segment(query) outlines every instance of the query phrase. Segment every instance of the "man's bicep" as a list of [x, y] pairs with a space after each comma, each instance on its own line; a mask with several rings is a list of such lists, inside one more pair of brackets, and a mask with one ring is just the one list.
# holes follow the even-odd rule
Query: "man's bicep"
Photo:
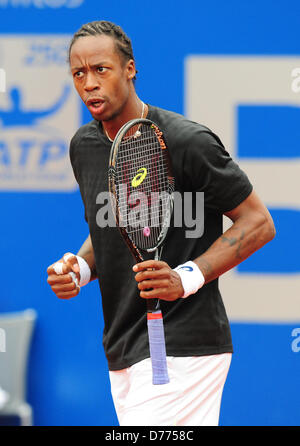
[[241, 202], [238, 206], [224, 214], [234, 222], [243, 217], [251, 219], [253, 217], [264, 219], [272, 223], [272, 218], [268, 210], [262, 201], [254, 190], [253, 190], [245, 200]]

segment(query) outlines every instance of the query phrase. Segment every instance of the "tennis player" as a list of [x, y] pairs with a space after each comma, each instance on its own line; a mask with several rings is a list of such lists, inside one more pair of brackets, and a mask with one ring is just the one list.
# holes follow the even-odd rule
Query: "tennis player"
[[[99, 21], [85, 24], [74, 36], [69, 47], [69, 62], [75, 88], [94, 119], [79, 129], [71, 140], [70, 157], [75, 177], [79, 185], [90, 233], [78, 253], [68, 252], [48, 268], [48, 282], [58, 298], [67, 299], [77, 296], [81, 288], [94, 279], [99, 280], [102, 298], [104, 321], [103, 345], [108, 362], [112, 394], [120, 425], [169, 426], [179, 425], [208, 426], [218, 425], [222, 392], [230, 364], [233, 349], [229, 324], [218, 286], [218, 277], [244, 260], [272, 239], [275, 231], [271, 216], [255, 192], [247, 176], [230, 157], [217, 135], [207, 128], [180, 115], [145, 103], [138, 96], [135, 89], [136, 67], [130, 40], [119, 26], [107, 21]], [[112, 142], [121, 126], [131, 119], [146, 117], [157, 123], [164, 133], [171, 158], [177, 192], [204, 192], [204, 231], [201, 237], [188, 237], [184, 221], [181, 227], [171, 225], [166, 239], [161, 261], [154, 261], [150, 257], [136, 266], [117, 228], [112, 226], [100, 227], [99, 218], [104, 205], [97, 199], [99, 193], [108, 191], [107, 167]], [[147, 333], [145, 299], [160, 297], [164, 317], [167, 357], [170, 383], [162, 385], [153, 385]], [[232, 225], [224, 234], [222, 228], [223, 214], [232, 219]]]

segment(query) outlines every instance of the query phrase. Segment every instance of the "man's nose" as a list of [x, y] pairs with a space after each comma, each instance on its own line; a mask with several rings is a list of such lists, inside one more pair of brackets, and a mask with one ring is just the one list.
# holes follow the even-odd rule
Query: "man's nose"
[[86, 91], [91, 91], [95, 90], [95, 89], [100, 87], [100, 85], [97, 78], [96, 77], [94, 73], [88, 72], [86, 76], [86, 81], [84, 87]]

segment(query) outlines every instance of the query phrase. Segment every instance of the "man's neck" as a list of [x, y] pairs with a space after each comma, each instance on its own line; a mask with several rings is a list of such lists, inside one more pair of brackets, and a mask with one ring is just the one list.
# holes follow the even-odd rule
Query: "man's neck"
[[108, 121], [103, 121], [102, 124], [104, 132], [112, 142], [120, 128], [126, 123], [132, 119], [141, 118], [146, 116], [148, 109], [146, 105], [136, 96], [135, 96], [133, 100], [127, 103], [121, 113], [113, 119]]

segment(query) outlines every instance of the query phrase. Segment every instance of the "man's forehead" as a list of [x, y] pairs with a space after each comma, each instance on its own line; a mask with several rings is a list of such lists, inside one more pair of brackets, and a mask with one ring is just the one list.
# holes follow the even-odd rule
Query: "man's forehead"
[[114, 57], [118, 56], [115, 43], [115, 39], [109, 36], [105, 35], [99, 35], [95, 36], [89, 36], [79, 37], [74, 43], [71, 49], [70, 58], [74, 57], [87, 57], [91, 58], [98, 57]]

